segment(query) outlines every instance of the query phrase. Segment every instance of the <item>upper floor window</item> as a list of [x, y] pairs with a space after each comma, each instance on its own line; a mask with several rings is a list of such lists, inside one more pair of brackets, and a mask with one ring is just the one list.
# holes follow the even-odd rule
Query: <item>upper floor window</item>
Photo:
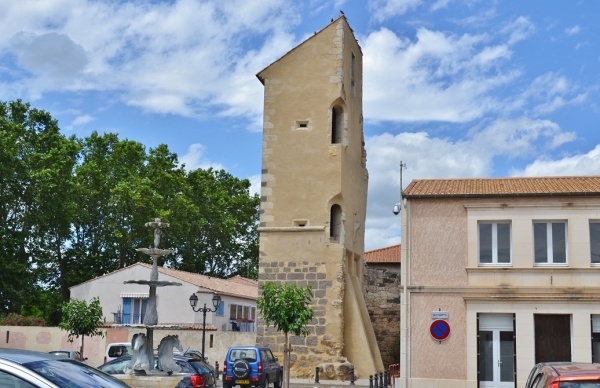
[[481, 222], [478, 224], [479, 234], [479, 264], [511, 264], [511, 226], [510, 222]]
[[225, 303], [223, 302], [221, 302], [215, 312], [216, 315], [219, 316], [224, 316], [225, 307]]
[[552, 221], [548, 222], [534, 222], [533, 226], [534, 238], [534, 264], [566, 264], [567, 260], [567, 224], [563, 221]]
[[600, 221], [590, 221], [589, 227], [590, 239], [591, 264], [600, 264]]

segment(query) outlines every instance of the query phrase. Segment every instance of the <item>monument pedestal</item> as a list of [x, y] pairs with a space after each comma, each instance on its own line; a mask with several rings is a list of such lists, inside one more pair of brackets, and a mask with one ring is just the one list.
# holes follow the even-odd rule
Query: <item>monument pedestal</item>
[[165, 375], [135, 376], [136, 375], [118, 375], [118, 378], [132, 387], [137, 388], [172, 388], [176, 386], [187, 374], [175, 373], [169, 376]]

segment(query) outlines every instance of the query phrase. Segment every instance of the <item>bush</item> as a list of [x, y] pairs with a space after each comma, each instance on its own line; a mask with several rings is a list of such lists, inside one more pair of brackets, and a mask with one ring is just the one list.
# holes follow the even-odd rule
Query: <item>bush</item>
[[23, 316], [19, 314], [14, 313], [10, 313], [6, 315], [0, 315], [0, 325], [7, 326], [45, 326], [45, 323], [43, 319], [36, 317], [27, 316]]

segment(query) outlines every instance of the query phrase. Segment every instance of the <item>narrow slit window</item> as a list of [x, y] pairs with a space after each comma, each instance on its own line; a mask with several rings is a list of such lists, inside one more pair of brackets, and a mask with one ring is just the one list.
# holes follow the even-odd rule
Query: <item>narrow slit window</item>
[[332, 108], [331, 115], [331, 144], [337, 144], [341, 143], [342, 136], [342, 132], [343, 128], [342, 127], [343, 111], [341, 107], [337, 106]]

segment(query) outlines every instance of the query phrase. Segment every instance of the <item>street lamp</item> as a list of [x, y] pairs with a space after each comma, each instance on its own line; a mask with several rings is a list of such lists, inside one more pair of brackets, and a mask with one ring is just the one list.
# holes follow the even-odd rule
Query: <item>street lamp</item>
[[202, 356], [206, 361], [205, 350], [205, 334], [206, 316], [207, 312], [215, 312], [219, 307], [221, 303], [221, 296], [215, 293], [213, 296], [212, 301], [214, 309], [207, 308], [205, 302], [203, 308], [196, 309], [198, 301], [198, 297], [194, 292], [189, 299], [190, 304], [194, 312], [203, 312], [202, 342]]

